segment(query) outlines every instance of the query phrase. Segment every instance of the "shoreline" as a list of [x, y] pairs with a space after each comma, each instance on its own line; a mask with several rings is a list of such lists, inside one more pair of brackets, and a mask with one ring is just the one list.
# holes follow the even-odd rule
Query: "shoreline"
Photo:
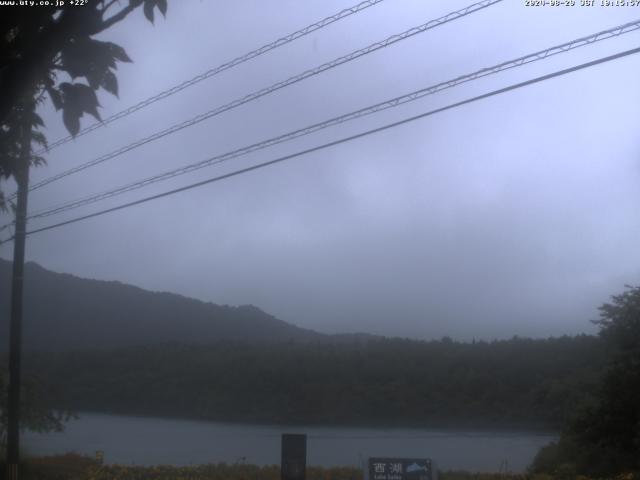
[[523, 424], [513, 425], [492, 425], [485, 423], [478, 423], [456, 424], [449, 422], [417, 424], [401, 423], [363, 423], [359, 422], [347, 423], [302, 423], [252, 420], [223, 420], [183, 416], [165, 416], [153, 414], [137, 413], [127, 413], [83, 410], [74, 412], [78, 419], [69, 419], [69, 423], [81, 419], [83, 415], [164, 421], [169, 422], [185, 422], [201, 424], [211, 424], [234, 427], [259, 427], [279, 429], [346, 429], [381, 430], [426, 431], [461, 434], [466, 432], [485, 433], [509, 435], [559, 436], [561, 431], [550, 428], [528, 426]]

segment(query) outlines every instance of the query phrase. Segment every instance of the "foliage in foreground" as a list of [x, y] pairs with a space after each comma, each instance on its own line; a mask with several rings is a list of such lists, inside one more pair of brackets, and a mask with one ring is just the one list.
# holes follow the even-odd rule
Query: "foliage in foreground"
[[[153, 23], [155, 8], [164, 16], [167, 10], [167, 0], [130, 0], [127, 6], [115, 1], [98, 0], [84, 3], [82, 8], [71, 8], [63, 2], [42, 2], [37, 8], [3, 8], [0, 26], [0, 143], [0, 180], [12, 177], [25, 182], [25, 162], [22, 136], [26, 127], [31, 133], [31, 141], [40, 147], [48, 147], [46, 136], [40, 129], [45, 126], [43, 120], [36, 112], [36, 106], [48, 98], [57, 111], [62, 111], [62, 121], [72, 137], [79, 133], [81, 116], [88, 114], [100, 121], [98, 98], [96, 92], [100, 89], [118, 96], [117, 62], [132, 62], [125, 50], [119, 45], [94, 38], [125, 18], [140, 6], [147, 19]], [[28, 164], [43, 165], [46, 159], [37, 155], [28, 155]], [[14, 205], [0, 192], [0, 211]], [[60, 82], [58, 78], [62, 72], [65, 81]], [[87, 82], [76, 82], [78, 78]]]
[[[21, 479], [29, 480], [167, 480], [280, 480], [280, 467], [275, 465], [269, 466], [213, 464], [184, 467], [168, 466], [154, 466], [150, 467], [136, 466], [108, 465], [100, 466], [95, 459], [71, 453], [64, 455], [28, 459], [24, 465]], [[307, 472], [307, 480], [362, 480], [361, 471], [355, 468], [347, 467], [334, 468], [308, 467]], [[4, 469], [0, 465], [0, 480], [3, 479]]]
[[[224, 464], [192, 466], [188, 467], [158, 466], [149, 467], [112, 465], [108, 466], [101, 466], [94, 459], [74, 454], [69, 454], [51, 457], [33, 458], [27, 461], [21, 479], [26, 480], [229, 480], [280, 480], [280, 467], [275, 465], [261, 467], [253, 465], [230, 465]], [[588, 477], [565, 476], [561, 475], [553, 476], [542, 474], [530, 474], [472, 473], [471, 472], [440, 472], [439, 480], [562, 480], [572, 478], [583, 480], [589, 480]], [[350, 467], [331, 468], [309, 467], [306, 476], [307, 480], [362, 480], [362, 473], [359, 469]], [[640, 480], [640, 475], [627, 474], [613, 477], [617, 480]], [[4, 479], [4, 467], [0, 472], [0, 480]]]
[[[21, 394], [21, 405], [20, 416], [22, 429], [40, 433], [51, 432], [59, 432], [63, 430], [65, 421], [75, 417], [71, 412], [64, 410], [55, 410], [48, 407], [46, 399], [53, 393], [49, 385], [36, 375], [23, 378]], [[7, 404], [8, 400], [8, 375], [5, 369], [0, 365], [0, 459], [5, 454], [8, 414]]]
[[595, 323], [600, 326], [600, 336], [609, 350], [609, 364], [593, 400], [582, 404], [571, 421], [567, 424], [559, 441], [542, 449], [534, 460], [532, 472], [564, 472], [572, 474], [580, 473], [604, 477], [627, 471], [640, 471], [640, 287], [629, 287], [624, 293], [613, 297], [611, 302], [600, 307], [601, 319]]

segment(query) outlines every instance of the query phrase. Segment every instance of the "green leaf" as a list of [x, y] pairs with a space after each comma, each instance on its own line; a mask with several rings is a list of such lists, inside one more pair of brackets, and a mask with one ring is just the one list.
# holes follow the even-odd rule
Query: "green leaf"
[[118, 86], [115, 74], [111, 71], [116, 69], [117, 61], [131, 62], [131, 59], [123, 48], [111, 42], [103, 42], [87, 38], [78, 40], [71, 46], [66, 48], [62, 56], [62, 65], [70, 74], [72, 78], [85, 77], [91, 88], [95, 90], [101, 87], [114, 95], [118, 96]]
[[103, 77], [101, 83], [104, 89], [118, 98], [118, 83], [117, 78], [112, 71], [108, 70]]
[[98, 33], [102, 30], [103, 22], [103, 14], [101, 9], [97, 8], [97, 2], [86, 2], [89, 3], [80, 9], [72, 9], [66, 8], [65, 15], [75, 16], [78, 23], [78, 27], [77, 34], [88, 37]]
[[65, 82], [60, 85], [60, 89], [63, 94], [63, 120], [70, 133], [74, 136], [79, 132], [79, 120], [83, 113], [88, 113], [101, 122], [101, 119], [97, 109], [99, 105], [95, 91], [90, 87], [86, 85], [77, 83], [73, 84]]
[[50, 98], [55, 109], [58, 111], [62, 108], [62, 99], [61, 94], [56, 88], [52, 87], [47, 87], [47, 92]]
[[60, 60], [63, 69], [67, 71], [72, 78], [76, 78], [81, 76], [85, 76], [95, 62], [95, 58], [99, 53], [99, 42], [86, 37], [76, 37], [61, 51]]
[[76, 110], [72, 108], [65, 108], [63, 111], [63, 121], [67, 129], [71, 135], [75, 137], [79, 131], [80, 127], [80, 121], [79, 121], [81, 113]]
[[42, 132], [36, 131], [32, 131], [31, 137], [33, 142], [45, 148], [47, 148], [48, 144], [46, 137]]
[[110, 42], [105, 42], [110, 52], [114, 58], [120, 61], [129, 63], [133, 61], [132, 60], [121, 46]]
[[44, 127], [44, 123], [42, 119], [37, 113], [33, 112], [32, 115], [32, 120], [31, 122], [32, 126], [36, 127]]
[[158, 8], [163, 16], [164, 17], [166, 16], [167, 8], [167, 0], [156, 0], [156, 4]]
[[103, 42], [87, 38], [76, 38], [72, 43], [64, 48], [61, 53], [61, 66], [72, 78], [85, 77], [89, 83], [93, 88], [98, 88], [102, 78], [107, 70], [116, 67], [116, 60], [120, 58], [123, 61], [131, 61], [122, 48], [110, 42]]
[[77, 104], [81, 111], [88, 113], [98, 120], [102, 121], [97, 109], [99, 105], [95, 91], [91, 87], [81, 84], [74, 84], [75, 89], [74, 100], [78, 102]]
[[31, 164], [34, 166], [42, 166], [47, 165], [46, 159], [45, 158], [41, 156], [33, 155], [31, 158]]
[[100, 87], [102, 80], [103, 74], [100, 73], [94, 70], [91, 70], [86, 73], [85, 77], [88, 81], [89, 85], [92, 89], [96, 90]]
[[144, 14], [148, 21], [150, 21], [153, 25], [154, 21], [154, 14], [153, 10], [155, 6], [156, 5], [155, 0], [145, 0], [143, 10]]

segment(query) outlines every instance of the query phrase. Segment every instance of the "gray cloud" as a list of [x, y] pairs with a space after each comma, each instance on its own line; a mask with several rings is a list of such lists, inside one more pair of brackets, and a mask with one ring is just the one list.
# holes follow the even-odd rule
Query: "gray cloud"
[[[635, 242], [640, 232], [639, 143], [637, 135], [638, 58], [632, 57], [454, 110], [400, 128], [187, 193], [30, 237], [27, 257], [51, 269], [94, 278], [115, 279], [156, 290], [168, 290], [218, 303], [255, 304], [285, 320], [322, 331], [358, 331], [428, 338], [448, 335], [462, 339], [570, 334], [591, 330], [597, 306], [628, 283], [639, 283], [640, 255]], [[31, 205], [41, 208], [145, 177], [558, 43], [633, 20], [633, 8], [531, 8], [509, 1], [323, 74], [33, 193]], [[103, 96], [104, 116], [350, 4], [346, 2], [251, 2], [172, 2], [167, 19], [149, 27], [140, 14], [104, 36], [125, 46], [136, 63], [121, 67], [121, 100]], [[48, 166], [33, 173], [39, 180], [232, 99], [467, 4], [459, 1], [426, 2], [391, 0], [248, 64], [228, 72], [52, 152]], [[638, 32], [429, 97], [410, 105], [264, 151], [220, 167], [204, 170], [99, 205], [112, 205], [338, 138], [515, 82], [637, 45]], [[65, 134], [57, 113], [45, 110], [50, 140]]]

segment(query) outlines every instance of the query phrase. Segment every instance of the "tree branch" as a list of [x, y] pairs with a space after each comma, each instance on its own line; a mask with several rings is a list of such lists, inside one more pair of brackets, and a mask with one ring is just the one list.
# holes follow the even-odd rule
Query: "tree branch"
[[101, 11], [104, 14], [110, 7], [116, 3], [119, 3], [119, 0], [112, 0], [105, 5], [104, 5]]
[[100, 29], [94, 33], [99, 33], [103, 31], [122, 20], [137, 7], [135, 4], [130, 4], [108, 19], [104, 20]]

